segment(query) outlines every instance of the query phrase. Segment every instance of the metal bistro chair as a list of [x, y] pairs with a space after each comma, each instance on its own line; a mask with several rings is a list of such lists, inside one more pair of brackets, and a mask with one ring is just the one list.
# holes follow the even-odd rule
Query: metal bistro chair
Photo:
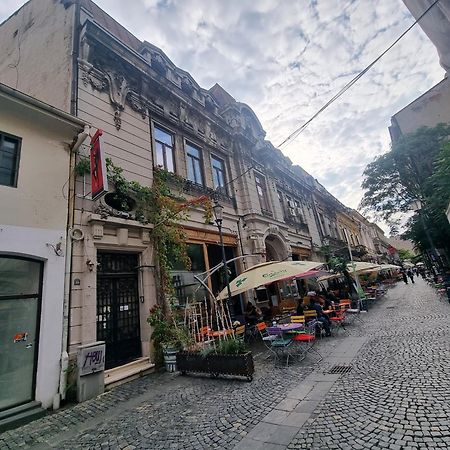
[[345, 323], [344, 323], [346, 318], [345, 313], [345, 307], [340, 305], [335, 305], [333, 309], [334, 309], [335, 316], [329, 317], [330, 320], [335, 326], [336, 331], [341, 330], [346, 331], [345, 327]]
[[255, 328], [258, 332], [264, 345], [268, 351], [268, 353], [265, 359], [272, 357], [276, 360], [277, 359], [277, 355], [275, 351], [274, 351], [272, 347], [271, 342], [277, 339], [278, 336], [274, 334], [269, 334], [267, 330], [267, 325], [263, 322], [261, 322], [256, 324]]
[[318, 333], [321, 339], [323, 336], [323, 332], [324, 332], [322, 323], [318, 319], [316, 310], [306, 310], [304, 311], [305, 319], [306, 323], [309, 324], [310, 322], [314, 322], [315, 326], [316, 328], [317, 326]]
[[292, 343], [292, 339], [285, 337], [281, 328], [275, 326], [267, 328], [267, 332], [272, 336], [276, 337], [270, 341], [271, 350], [275, 357], [274, 362], [275, 365], [282, 358], [280, 357], [286, 356], [286, 366], [290, 365], [289, 364], [289, 358], [293, 356], [292, 352], [290, 347]]
[[321, 354], [314, 347], [316, 340], [315, 329], [316, 325], [316, 321], [311, 321], [305, 325], [305, 333], [298, 334], [292, 339], [296, 347], [300, 349], [301, 361], [309, 354], [313, 355], [317, 358], [317, 362], [321, 361], [323, 358]]
[[350, 318], [351, 318], [350, 323], [357, 320], [358, 321], [362, 323], [364, 323], [364, 322], [361, 317], [360, 311], [361, 311], [360, 305], [358, 299], [358, 308], [352, 308], [351, 305], [351, 301], [348, 299], [344, 299], [340, 301], [340, 306], [345, 309], [345, 313], [349, 319]]
[[291, 330], [285, 333], [293, 337], [298, 334], [302, 334], [306, 333], [305, 323], [306, 325], [305, 317], [304, 315], [298, 316], [300, 315], [290, 316], [290, 323], [297, 324], [301, 324], [303, 328], [296, 330]]

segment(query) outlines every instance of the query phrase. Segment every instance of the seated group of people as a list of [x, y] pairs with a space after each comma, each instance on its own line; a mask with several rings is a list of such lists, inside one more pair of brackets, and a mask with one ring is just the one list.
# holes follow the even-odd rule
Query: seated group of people
[[[326, 291], [322, 291], [321, 295], [317, 295], [316, 292], [309, 291], [305, 299], [299, 298], [296, 310], [296, 314], [300, 316], [304, 314], [305, 309], [311, 310], [315, 310], [317, 314], [317, 319], [321, 324], [327, 336], [331, 336], [331, 322], [329, 317], [322, 311], [330, 309], [333, 304], [338, 304], [340, 300], [333, 292], [330, 288]], [[245, 311], [245, 319], [247, 324], [254, 325], [261, 321], [266, 321], [271, 319], [272, 315], [271, 311], [272, 307], [271, 302], [269, 302], [269, 307], [263, 308], [259, 308], [249, 301]]]

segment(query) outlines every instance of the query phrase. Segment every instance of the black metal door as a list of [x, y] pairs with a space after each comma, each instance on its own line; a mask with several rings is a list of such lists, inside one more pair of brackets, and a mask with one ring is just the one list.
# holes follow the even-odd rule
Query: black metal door
[[138, 264], [138, 255], [123, 253], [110, 253], [98, 252], [97, 259], [99, 263], [97, 277], [97, 339], [105, 341], [106, 345], [106, 358], [105, 365], [107, 369], [121, 365], [141, 356], [138, 280], [137, 268]]

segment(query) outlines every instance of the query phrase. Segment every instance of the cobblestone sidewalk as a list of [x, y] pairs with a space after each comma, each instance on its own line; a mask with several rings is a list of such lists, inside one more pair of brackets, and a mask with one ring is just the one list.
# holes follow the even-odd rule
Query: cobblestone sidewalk
[[[447, 375], [450, 363], [450, 345], [447, 341], [450, 333], [450, 304], [438, 299], [433, 290], [420, 280], [416, 285], [397, 286], [365, 316], [363, 325], [354, 324], [348, 328], [349, 336], [344, 335], [321, 341], [317, 348], [327, 357], [317, 366], [312, 358], [286, 368], [275, 368], [260, 356], [256, 358], [257, 375], [252, 383], [232, 380], [186, 377], [170, 374], [152, 375], [116, 388], [95, 399], [55, 413], [18, 429], [0, 434], [0, 450], [23, 449], [231, 449], [280, 449], [437, 448], [450, 448], [450, 404], [446, 400], [450, 382]], [[333, 364], [344, 360], [351, 364], [351, 371], [343, 375], [324, 375]], [[359, 352], [357, 342], [366, 343]]]
[[288, 449], [378, 449], [405, 450], [421, 448], [450, 448], [450, 403], [447, 396], [450, 391], [450, 306], [447, 301], [437, 297], [434, 290], [418, 279], [415, 285], [399, 285], [389, 292], [388, 297], [376, 310], [369, 313], [364, 329], [359, 329], [359, 334], [368, 336], [369, 340], [352, 364], [352, 370], [337, 381], [325, 399], [290, 444]]

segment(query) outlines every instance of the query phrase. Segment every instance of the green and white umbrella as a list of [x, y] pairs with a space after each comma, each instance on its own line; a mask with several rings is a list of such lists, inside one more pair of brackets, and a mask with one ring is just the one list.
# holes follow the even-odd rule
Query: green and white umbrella
[[[316, 270], [320, 268], [325, 264], [323, 262], [301, 261], [285, 261], [279, 262], [275, 261], [260, 264], [250, 268], [243, 272], [230, 283], [231, 296], [235, 296], [249, 290], [278, 281], [295, 278], [304, 278], [320, 276], [324, 274], [323, 270], [319, 272]], [[217, 297], [220, 301], [228, 297], [227, 288], [224, 288]]]

